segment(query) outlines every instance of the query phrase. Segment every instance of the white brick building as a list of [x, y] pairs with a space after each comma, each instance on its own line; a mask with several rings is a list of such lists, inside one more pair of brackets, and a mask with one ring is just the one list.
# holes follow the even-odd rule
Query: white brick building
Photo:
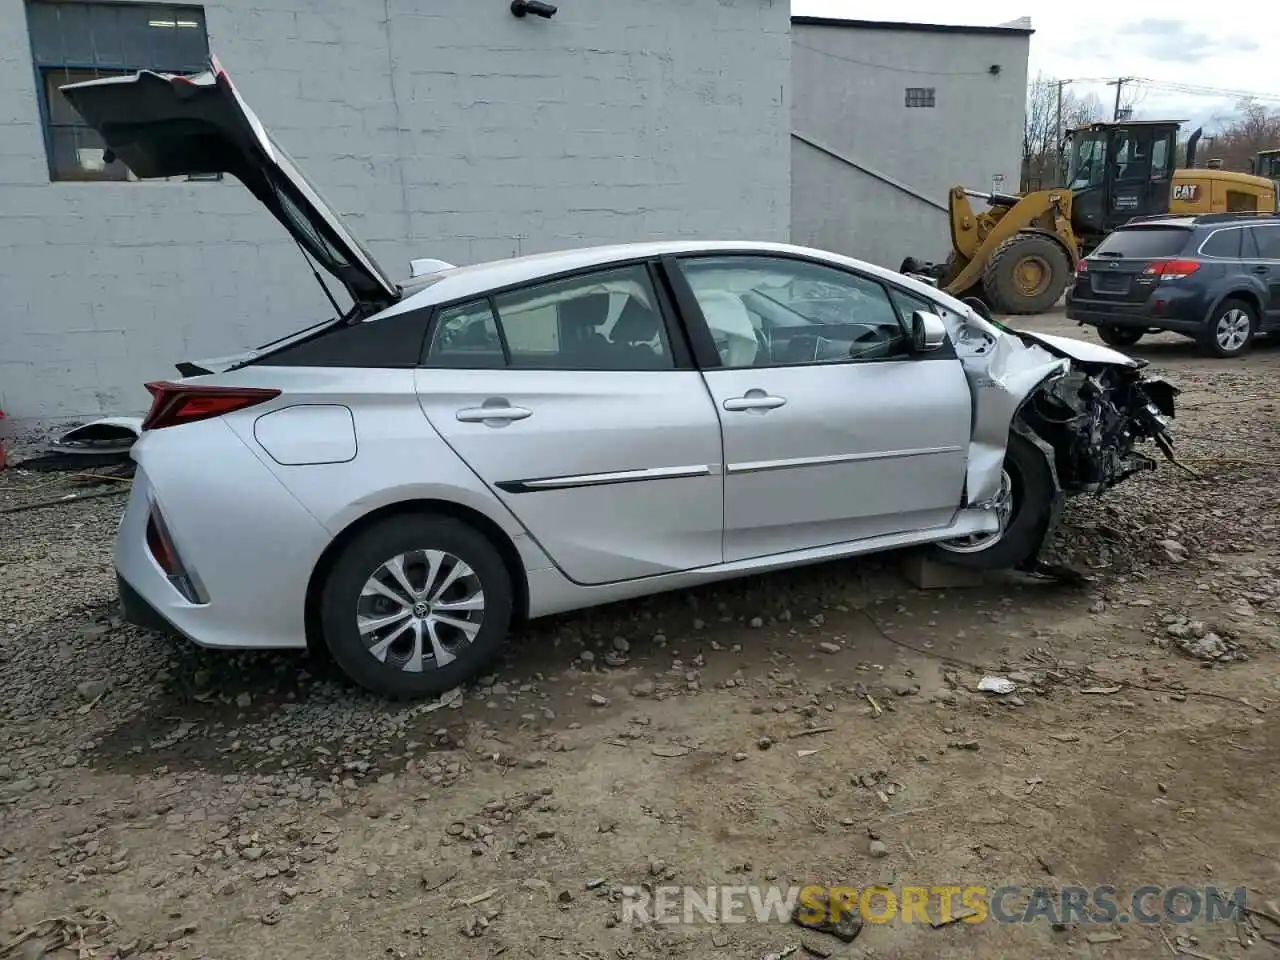
[[792, 69], [793, 131], [791, 220], [793, 241], [856, 256], [896, 270], [906, 255], [942, 261], [950, 248], [947, 196], [956, 183], [978, 190], [1018, 191], [1031, 28], [1028, 20], [997, 27], [894, 23], [797, 17], [793, 21]]
[[393, 275], [405, 275], [411, 255], [464, 262], [619, 239], [705, 236], [786, 239], [789, 232], [790, 39], [787, 0], [561, 0], [554, 18], [513, 17], [508, 0], [217, 0], [202, 6], [78, 0], [0, 0], [0, 408], [21, 423], [141, 410], [147, 403], [142, 381], [173, 375], [175, 361], [239, 351], [322, 319], [332, 311], [283, 230], [237, 182], [126, 182], [109, 168], [56, 90], [58, 83], [144, 67], [180, 71], [198, 67], [208, 44], [269, 128]]

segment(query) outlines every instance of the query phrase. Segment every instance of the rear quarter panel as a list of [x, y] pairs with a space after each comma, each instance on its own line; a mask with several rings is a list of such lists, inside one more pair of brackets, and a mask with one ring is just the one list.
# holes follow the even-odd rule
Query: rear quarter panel
[[[333, 536], [368, 514], [393, 504], [421, 500], [442, 500], [475, 510], [497, 524], [514, 542], [525, 535], [524, 528], [444, 442], [423, 415], [414, 388], [412, 369], [252, 367], [216, 376], [216, 382], [279, 388], [283, 393], [276, 401], [226, 418], [228, 425], [283, 484]], [[303, 436], [286, 440], [281, 433], [270, 434], [268, 446], [287, 448], [294, 463], [277, 463], [256, 435], [284, 407], [324, 405], [331, 409], [318, 417], [299, 415], [296, 425]], [[331, 411], [334, 406], [348, 409], [354, 434], [355, 456], [339, 459], [343, 444], [317, 430], [326, 423], [336, 429], [342, 420]]]

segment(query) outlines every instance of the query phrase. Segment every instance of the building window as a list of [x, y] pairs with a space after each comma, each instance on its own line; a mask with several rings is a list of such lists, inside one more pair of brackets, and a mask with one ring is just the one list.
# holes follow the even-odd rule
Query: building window
[[905, 106], [909, 108], [935, 108], [935, 98], [936, 88], [919, 88], [907, 87], [905, 94]]
[[206, 68], [208, 45], [203, 7], [134, 3], [83, 2], [79, 0], [27, 0], [26, 11], [51, 180], [116, 181], [137, 180], [120, 161], [104, 162], [104, 146], [97, 132], [88, 127], [59, 90], [62, 85], [109, 76], [127, 75], [143, 69], [174, 73], [198, 73]]

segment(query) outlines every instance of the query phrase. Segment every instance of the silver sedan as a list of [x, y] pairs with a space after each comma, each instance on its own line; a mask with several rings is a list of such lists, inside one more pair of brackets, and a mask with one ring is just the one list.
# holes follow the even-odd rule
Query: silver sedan
[[980, 308], [907, 276], [819, 250], [769, 243], [646, 243], [576, 250], [467, 266], [415, 260], [407, 280], [393, 282], [264, 128], [215, 61], [195, 78], [144, 73], [68, 85], [62, 90], [119, 160], [141, 177], [227, 172], [241, 180], [352, 300], [332, 321], [240, 356], [178, 364], [181, 379], [147, 384], [154, 400], [134, 455], [138, 469], [115, 554], [123, 603], [131, 619], [211, 647], [282, 648], [324, 644], [353, 680], [387, 697], [427, 696], [449, 689], [481, 671], [513, 626], [522, 620], [737, 576], [896, 548], [921, 546], [946, 562], [984, 568], [1033, 565], [1069, 494], [1100, 491], [1156, 463], [1139, 449], [1147, 442], [1167, 452], [1175, 388], [1141, 374], [1141, 363], [1102, 346], [1004, 329]]

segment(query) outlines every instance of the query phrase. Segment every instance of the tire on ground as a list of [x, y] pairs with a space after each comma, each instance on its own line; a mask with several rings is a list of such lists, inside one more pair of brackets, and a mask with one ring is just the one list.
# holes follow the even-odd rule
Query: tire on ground
[[982, 570], [1010, 569], [1035, 555], [1041, 547], [1047, 529], [1054, 496], [1054, 483], [1043, 453], [1029, 439], [1011, 432], [1004, 462], [1012, 483], [1013, 511], [1003, 536], [986, 549], [971, 553], [959, 553], [947, 550], [937, 544], [931, 545], [928, 550], [929, 559], [944, 564]]
[[[1019, 233], [1006, 240], [996, 248], [983, 270], [983, 287], [987, 297], [997, 311], [1017, 315], [1042, 313], [1051, 308], [1061, 298], [1073, 273], [1069, 257], [1060, 243], [1045, 235], [1033, 233]], [[1043, 269], [1047, 271], [1047, 280], [1032, 291], [1022, 291], [1017, 281], [1019, 266], [1031, 258], [1039, 261]]]
[[1146, 333], [1143, 329], [1100, 325], [1097, 329], [1100, 337], [1107, 345], [1120, 348], [1132, 346], [1138, 343]]
[[[1201, 349], [1209, 355], [1219, 358], [1232, 358], [1241, 356], [1248, 352], [1251, 347], [1258, 324], [1258, 311], [1248, 302], [1242, 299], [1228, 298], [1221, 303], [1213, 313], [1199, 339]], [[1243, 311], [1249, 319], [1249, 333], [1243, 344], [1235, 350], [1226, 350], [1217, 342], [1216, 331], [1218, 323], [1229, 313], [1236, 310]]]
[[[480, 532], [458, 519], [428, 514], [398, 515], [374, 523], [354, 535], [336, 558], [323, 585], [320, 606], [320, 620], [325, 644], [347, 676], [373, 693], [391, 699], [413, 699], [441, 694], [480, 673], [498, 650], [508, 630], [514, 606], [514, 592], [509, 573], [497, 548]], [[381, 564], [406, 552], [425, 549], [441, 550], [461, 559], [477, 574], [484, 596], [484, 614], [479, 631], [471, 643], [455, 652], [456, 658], [442, 668], [428, 667], [414, 674], [378, 661], [364, 646], [357, 624], [357, 603], [363, 587]]]

